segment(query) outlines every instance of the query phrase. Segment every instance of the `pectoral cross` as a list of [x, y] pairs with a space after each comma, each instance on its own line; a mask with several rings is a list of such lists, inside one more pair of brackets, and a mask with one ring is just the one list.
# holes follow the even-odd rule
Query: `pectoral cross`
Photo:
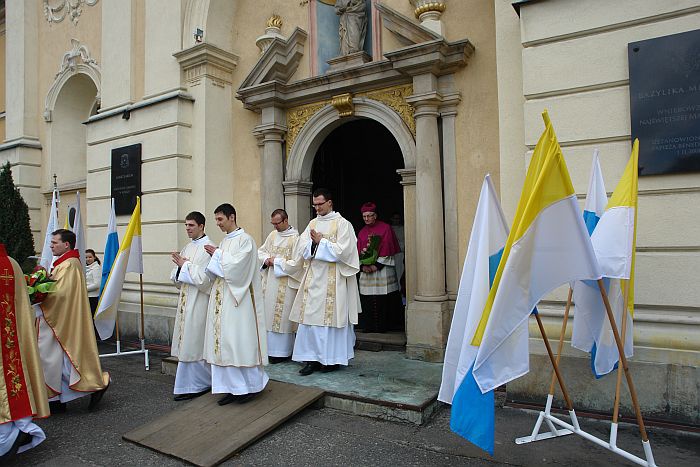
[[10, 282], [15, 280], [14, 279], [14, 275], [9, 273], [7, 268], [5, 268], [3, 273], [4, 274], [0, 275], [0, 280], [4, 280], [5, 282], [5, 286], [9, 286]]

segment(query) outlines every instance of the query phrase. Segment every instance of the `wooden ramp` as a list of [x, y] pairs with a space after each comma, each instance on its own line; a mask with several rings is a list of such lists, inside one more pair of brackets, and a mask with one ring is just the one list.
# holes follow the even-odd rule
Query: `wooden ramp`
[[124, 439], [173, 457], [178, 458], [199, 466], [211, 466], [219, 464], [262, 437], [305, 408], [324, 396], [324, 391], [317, 388], [273, 381], [269, 382], [262, 394], [245, 404], [233, 403], [222, 407], [216, 403], [223, 395], [208, 394], [183, 404], [183, 406], [155, 420], [123, 435]]

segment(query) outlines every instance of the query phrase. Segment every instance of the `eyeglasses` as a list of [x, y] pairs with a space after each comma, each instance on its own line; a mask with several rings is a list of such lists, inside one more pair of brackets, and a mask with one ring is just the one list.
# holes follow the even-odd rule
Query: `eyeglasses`
[[327, 200], [321, 203], [312, 203], [312, 207], [316, 208], [321, 206], [329, 202], [331, 200]]
[[271, 223], [274, 227], [275, 226], [282, 224], [284, 221], [284, 220], [280, 220], [282, 221], [276, 222], [271, 221]]

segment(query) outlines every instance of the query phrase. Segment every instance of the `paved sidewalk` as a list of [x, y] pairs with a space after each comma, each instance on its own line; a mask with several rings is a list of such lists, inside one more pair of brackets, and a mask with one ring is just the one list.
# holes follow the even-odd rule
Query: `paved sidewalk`
[[[510, 408], [498, 409], [496, 413], [496, 455], [492, 458], [449, 431], [449, 408], [443, 407], [429, 423], [423, 426], [390, 422], [350, 415], [330, 409], [308, 409], [223, 465], [445, 465], [584, 465], [588, 466], [631, 465], [620, 458], [577, 437], [571, 436], [517, 447], [512, 439], [530, 432], [537, 416], [536, 412]], [[37, 421], [47, 434], [47, 440], [36, 448], [19, 456], [12, 466], [101, 466], [124, 465], [177, 466], [186, 464], [122, 440], [121, 435], [173, 409], [178, 404], [172, 400], [173, 377], [160, 374], [160, 357], [153, 353], [150, 372], [144, 371], [141, 355], [104, 359], [104, 368], [111, 373], [113, 382], [98, 410], [92, 414], [87, 411], [88, 397], [69, 403], [67, 413]], [[648, 430], [658, 465], [676, 467], [700, 465], [700, 434], [652, 428]], [[635, 425], [622, 425], [618, 444], [641, 456], [641, 449]], [[585, 428], [604, 437], [608, 424], [593, 420], [581, 420]]]

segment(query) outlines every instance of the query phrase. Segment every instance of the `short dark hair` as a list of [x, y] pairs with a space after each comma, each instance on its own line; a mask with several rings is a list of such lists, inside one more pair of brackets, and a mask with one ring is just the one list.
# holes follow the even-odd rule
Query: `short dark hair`
[[236, 211], [234, 207], [230, 204], [229, 203], [225, 203], [220, 205], [214, 210], [214, 214], [220, 213], [224, 214], [227, 218], [231, 216], [232, 215], [234, 216], [234, 220], [236, 220]]
[[185, 218], [185, 220], [191, 220], [195, 221], [197, 225], [205, 225], [205, 217], [201, 212], [195, 211], [191, 211]]
[[101, 265], [101, 261], [100, 260], [93, 249], [86, 249], [85, 252], [86, 256], [89, 253], [93, 255], [95, 257], [95, 261], [96, 261], [98, 265]]
[[326, 201], [333, 200], [332, 196], [331, 191], [325, 188], [318, 188], [312, 192], [312, 197], [316, 197], [323, 196]]
[[282, 221], [288, 219], [288, 215], [286, 211], [284, 209], [278, 208], [280, 209], [277, 209], [272, 212], [271, 217], [274, 217], [278, 215], [281, 217]]
[[69, 230], [65, 229], [59, 229], [51, 233], [52, 237], [57, 235], [60, 236], [62, 242], [68, 242], [71, 250], [75, 248], [76, 241], [76, 237], [75, 233]]

